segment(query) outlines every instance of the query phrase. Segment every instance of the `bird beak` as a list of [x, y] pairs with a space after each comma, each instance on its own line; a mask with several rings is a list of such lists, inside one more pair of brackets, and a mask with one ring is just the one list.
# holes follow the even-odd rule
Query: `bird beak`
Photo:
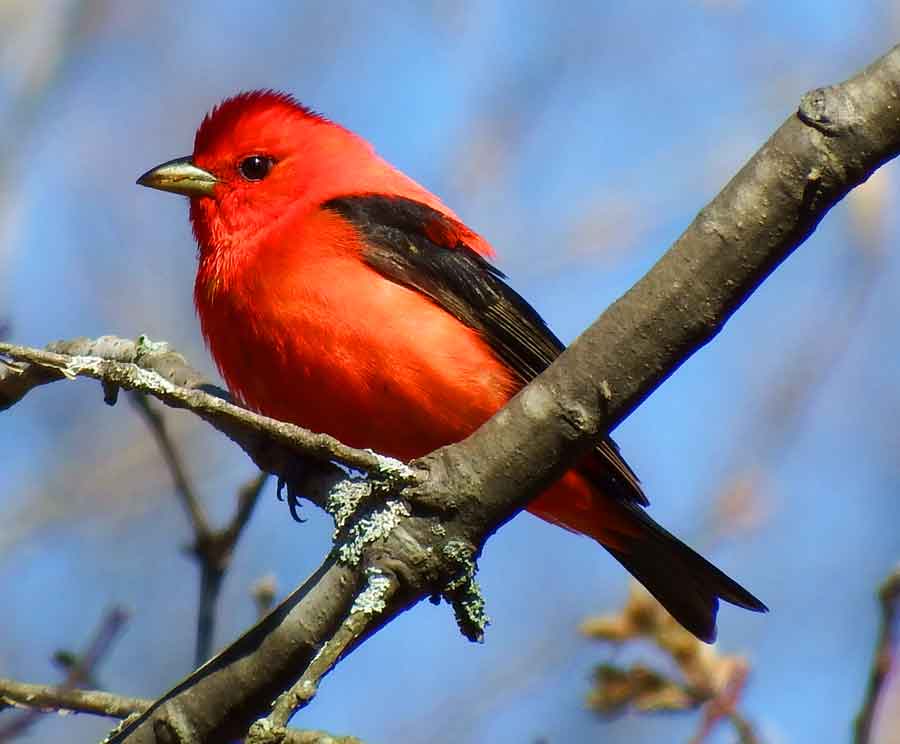
[[192, 197], [208, 197], [213, 195], [213, 189], [218, 180], [214, 175], [194, 165], [190, 157], [185, 157], [166, 162], [146, 172], [137, 180], [136, 184]]

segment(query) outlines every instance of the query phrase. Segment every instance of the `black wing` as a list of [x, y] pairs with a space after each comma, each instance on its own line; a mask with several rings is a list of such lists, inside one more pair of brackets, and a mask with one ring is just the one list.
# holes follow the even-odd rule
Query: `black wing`
[[[408, 199], [369, 194], [331, 199], [323, 206], [338, 213], [353, 224], [366, 238], [363, 257], [374, 269], [390, 280], [422, 292], [439, 306], [482, 335], [497, 356], [509, 365], [525, 384], [547, 368], [565, 347], [530, 305], [504, 282], [505, 275], [463, 241], [471, 234], [465, 227], [423, 203]], [[634, 473], [621, 456], [615, 443], [607, 437], [597, 446], [597, 451], [609, 468], [587, 467], [584, 472], [600, 487], [629, 501], [645, 505], [649, 504]]]

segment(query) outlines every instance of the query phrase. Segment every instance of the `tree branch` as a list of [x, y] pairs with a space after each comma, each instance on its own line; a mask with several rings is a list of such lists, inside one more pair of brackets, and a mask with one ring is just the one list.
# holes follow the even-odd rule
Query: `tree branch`
[[80, 712], [121, 719], [146, 710], [153, 700], [126, 697], [98, 690], [83, 690], [60, 686], [51, 686], [18, 682], [10, 679], [0, 678], [0, 701], [4, 704], [32, 710], [38, 712]]
[[439, 461], [444, 472], [466, 474], [442, 482], [464, 481], [476, 484], [483, 497], [474, 499], [453, 493], [465, 507], [479, 510], [481, 517], [471, 516], [474, 524], [482, 523], [487, 509], [502, 523], [534, 495], [564, 472], [602, 433], [613, 429], [674, 371], [719, 332], [727, 320], [772, 271], [811, 234], [820, 220], [839, 199], [900, 151], [900, 46], [842, 85], [815, 90], [802, 98], [798, 113], [789, 117], [643, 278], [601, 316], [547, 370], [466, 441], [427, 457], [433, 475]]
[[[870, 679], [864, 703], [855, 723], [855, 744], [873, 744], [881, 740], [877, 734], [876, 713], [880, 701], [884, 701], [887, 682], [890, 676], [900, 674], [900, 665], [897, 660], [900, 656], [900, 630], [898, 626], [900, 619], [900, 566], [891, 573], [879, 591], [882, 619]], [[889, 721], [886, 728], [892, 725]]]
[[132, 392], [131, 399], [149, 427], [173, 478], [176, 493], [184, 506], [194, 533], [193, 543], [190, 547], [190, 555], [199, 563], [201, 572], [195, 656], [195, 667], [200, 665], [211, 656], [214, 638], [216, 609], [223, 579], [231, 561], [238, 538], [251, 515], [268, 475], [262, 472], [239, 490], [237, 510], [229, 524], [221, 529], [214, 529], [187, 473], [187, 467], [166, 426], [163, 416], [145, 395]]
[[378, 569], [369, 569], [366, 587], [357, 597], [348, 615], [337, 630], [322, 647], [296, 683], [291, 689], [278, 697], [268, 718], [257, 722], [267, 729], [285, 726], [295, 712], [309, 704], [317, 692], [319, 682], [336, 663], [339, 659], [360, 637], [370, 623], [382, 610], [387, 600], [396, 592], [398, 585], [396, 577], [386, 575]]
[[[24, 360], [147, 390], [172, 406], [190, 408], [264, 461], [273, 444], [326, 459], [333, 457], [382, 477], [394, 467], [399, 476], [366, 486], [377, 499], [351, 490], [332, 474], [312, 476], [337, 520], [341, 541], [319, 570], [255, 628], [152, 706], [145, 716], [109, 741], [154, 742], [220, 741], [244, 733], [255, 716], [267, 711], [273, 698], [312, 665], [319, 649], [334, 638], [364, 590], [365, 572], [375, 569], [398, 578], [398, 588], [344, 653], [421, 599], [463, 585], [455, 604], [462, 626], [473, 639], [486, 620], [471, 578], [472, 562], [488, 536], [565, 471], [603, 434], [617, 425], [696, 350], [710, 341], [759, 284], [811, 233], [830, 207], [900, 149], [900, 48], [896, 48], [850, 81], [803, 96], [798, 114], [792, 115], [692, 224], [649, 273], [600, 317], [550, 368], [513, 399], [508, 406], [466, 440], [414, 462], [415, 472], [293, 428], [169, 385], [161, 386], [137, 372], [121, 375], [101, 360], [77, 360], [0, 345], [0, 350]], [[256, 446], [245, 447], [249, 430], [257, 437]], [[275, 458], [290, 482], [292, 470]]]
[[[26, 709], [34, 713], [60, 712], [83, 713], [121, 719], [144, 712], [154, 701], [148, 699], [127, 697], [103, 691], [71, 689], [64, 686], [53, 686], [25, 683], [0, 677], [0, 704]], [[258, 735], [254, 744], [363, 744], [357, 737], [337, 737], [322, 731], [310, 730], [287, 730], [283, 732], [268, 731], [266, 736]]]
[[[67, 341], [58, 341], [48, 345], [47, 352], [76, 357], [99, 357], [109, 362], [136, 363], [146, 370], [154, 371], [173, 384], [184, 388], [202, 390], [225, 400], [231, 400], [227, 392], [211, 384], [198, 372], [189, 366], [181, 355], [168, 349], [165, 344], [154, 344], [143, 336], [136, 341], [109, 336], [104, 336], [97, 339], [79, 338]], [[40, 362], [16, 365], [0, 364], [0, 411], [5, 410], [21, 400], [27, 393], [37, 387], [63, 378], [66, 374], [48, 357], [45, 364]]]
[[[87, 648], [83, 654], [75, 656], [73, 662], [68, 665], [66, 677], [62, 684], [52, 688], [44, 688], [59, 696], [64, 696], [75, 692], [75, 688], [85, 684], [92, 678], [97, 666], [106, 655], [128, 619], [128, 613], [120, 607], [115, 607], [105, 613]], [[10, 741], [20, 736], [38, 720], [40, 711], [32, 709], [0, 726], [0, 742]], [[5, 687], [3, 683], [18, 684], [8, 680], [0, 680], [0, 703], [18, 704], [22, 707], [38, 708], [45, 704], [39, 701], [48, 699], [47, 695], [38, 695], [35, 706], [27, 705], [28, 701], [19, 699], [13, 687]], [[25, 688], [18, 688], [20, 692]]]
[[134, 393], [129, 397], [146, 423], [154, 438], [173, 479], [176, 494], [184, 507], [194, 532], [196, 543], [208, 537], [212, 531], [206, 512], [192, 484], [187, 472], [187, 468], [180, 453], [171, 438], [162, 415], [151, 403], [144, 394]]
[[106, 402], [115, 403], [115, 389], [119, 387], [152, 395], [170, 407], [190, 410], [237, 443], [261, 469], [277, 475], [287, 482], [295, 482], [300, 476], [297, 459], [311, 459], [325, 465], [333, 461], [403, 486], [415, 481], [415, 475], [409, 467], [399, 461], [365, 450], [354, 449], [325, 434], [316, 434], [297, 426], [257, 414], [232, 403], [228, 394], [207, 381], [178, 354], [169, 350], [167, 344], [150, 342], [145, 336], [135, 341], [106, 336], [95, 340], [83, 339], [56, 342], [42, 350], [0, 342], [0, 354], [15, 360], [19, 364], [0, 363], [0, 411], [15, 404], [34, 388], [52, 381], [83, 376], [102, 381]]

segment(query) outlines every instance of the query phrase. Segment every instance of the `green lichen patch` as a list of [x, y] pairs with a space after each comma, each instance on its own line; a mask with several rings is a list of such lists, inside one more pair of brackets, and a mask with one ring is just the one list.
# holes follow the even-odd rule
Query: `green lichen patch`
[[350, 529], [346, 542], [339, 547], [339, 556], [341, 561], [346, 564], [352, 566], [358, 565], [366, 547], [377, 540], [387, 537], [402, 519], [410, 516], [410, 511], [404, 503], [396, 500], [389, 500], [382, 507], [355, 523]]
[[474, 558], [474, 549], [470, 544], [459, 540], [450, 540], [443, 547], [443, 553], [459, 567], [459, 573], [446, 584], [444, 596], [453, 608], [458, 627], [465, 637], [476, 642], [483, 642], [485, 629], [490, 623], [490, 619], [486, 612], [486, 603], [475, 578], [477, 571], [477, 564]]
[[374, 567], [366, 569], [367, 579], [366, 586], [355, 599], [351, 609], [351, 613], [362, 613], [368, 615], [377, 615], [384, 611], [387, 599], [391, 592], [392, 586], [392, 580], [379, 569]]
[[334, 518], [335, 527], [332, 539], [337, 540], [339, 534], [361, 503], [368, 497], [372, 490], [371, 482], [363, 480], [351, 480], [347, 479], [340, 482], [331, 489], [326, 500], [326, 510]]

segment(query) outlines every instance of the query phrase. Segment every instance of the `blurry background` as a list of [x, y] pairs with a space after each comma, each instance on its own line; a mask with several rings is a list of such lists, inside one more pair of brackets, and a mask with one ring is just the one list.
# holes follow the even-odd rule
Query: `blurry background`
[[[893, 45], [900, 31], [900, 3], [871, 0], [820, 2], [525, 3], [519, 2], [140, 3], [0, 1], [0, 323], [8, 340], [33, 346], [83, 334], [166, 339], [213, 376], [191, 304], [194, 254], [185, 201], [136, 187], [135, 177], [160, 161], [190, 153], [195, 128], [210, 106], [240, 89], [278, 87], [367, 137], [383, 155], [437, 193], [498, 249], [500, 266], [564, 340], [570, 340], [640, 276], [811, 88], [844, 79]], [[614, 433], [653, 502], [653, 516], [697, 547], [771, 606], [768, 617], [723, 607], [719, 648], [746, 654], [753, 670], [740, 707], [766, 741], [846, 742], [867, 681], [878, 621], [875, 588], [900, 557], [897, 498], [900, 475], [900, 311], [896, 168], [890, 165], [828, 216], [818, 231], [739, 312], [714, 343], [697, 355]], [[134, 612], [125, 632], [95, 671], [99, 683], [119, 693], [156, 697], [191, 668], [198, 571], [180, 550], [191, 534], [155, 445], [127, 400], [108, 408], [96, 383], [78, 381], [41, 388], [1, 417], [0, 674], [38, 683], [60, 680], [52, 652], [84, 647], [107, 608], [122, 603]], [[483, 646], [464, 642], [447, 607], [417, 606], [341, 664], [294, 724], [359, 736], [368, 742], [686, 741], [698, 727], [698, 715], [600, 717], [585, 706], [595, 664], [611, 660], [610, 648], [577, 633], [583, 618], [620, 607], [627, 593], [627, 574], [595, 545], [522, 514], [489, 542], [479, 575], [494, 623]], [[226, 644], [255, 619], [251, 584], [272, 573], [282, 595], [316, 567], [329, 546], [330, 523], [310, 508], [304, 525], [293, 523], [268, 486], [225, 583], [216, 645]], [[166, 413], [211, 512], [224, 520], [254, 468], [235, 446], [185, 413]], [[22, 741], [94, 742], [110, 725], [93, 717], [47, 717]], [[649, 646], [614, 660], [652, 657]], [[711, 741], [735, 739], [725, 727]]]

